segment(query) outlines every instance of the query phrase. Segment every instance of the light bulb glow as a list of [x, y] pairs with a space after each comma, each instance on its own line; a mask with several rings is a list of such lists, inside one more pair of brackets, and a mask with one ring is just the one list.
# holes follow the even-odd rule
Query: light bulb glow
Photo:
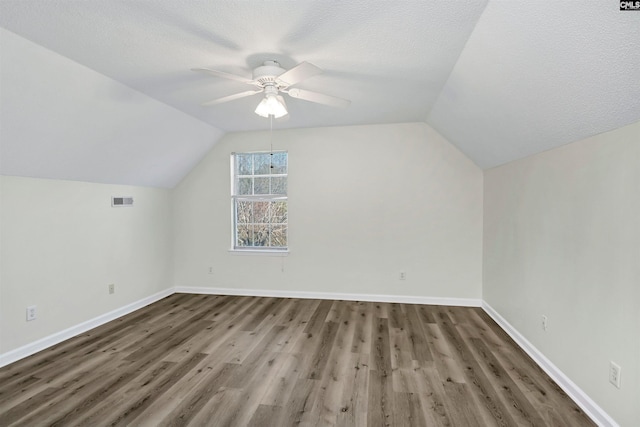
[[284, 100], [281, 96], [277, 96], [273, 94], [267, 94], [263, 100], [259, 104], [255, 109], [255, 113], [263, 117], [267, 118], [271, 115], [277, 118], [283, 117], [288, 114]]

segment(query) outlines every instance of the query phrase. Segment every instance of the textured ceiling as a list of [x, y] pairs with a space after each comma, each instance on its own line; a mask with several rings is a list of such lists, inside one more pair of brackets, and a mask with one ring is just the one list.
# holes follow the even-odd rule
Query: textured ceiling
[[483, 168], [488, 168], [620, 127], [640, 120], [640, 12], [622, 12], [617, 1], [511, 1], [489, 2], [436, 103], [431, 110], [427, 121]]
[[205, 101], [248, 89], [243, 84], [189, 71], [194, 67], [206, 67], [249, 77], [252, 69], [268, 59], [276, 59], [287, 69], [305, 60], [322, 68], [325, 72], [296, 86], [352, 100], [350, 108], [341, 110], [288, 98], [289, 120], [276, 123], [278, 128], [426, 121], [484, 169], [640, 120], [640, 12], [621, 12], [614, 0], [546, 1], [461, 1], [264, 1], [260, 0], [230, 1], [159, 0], [147, 1], [0, 0], [0, 26], [226, 132], [266, 129], [269, 121], [252, 114], [260, 95], [210, 107], [199, 106]]

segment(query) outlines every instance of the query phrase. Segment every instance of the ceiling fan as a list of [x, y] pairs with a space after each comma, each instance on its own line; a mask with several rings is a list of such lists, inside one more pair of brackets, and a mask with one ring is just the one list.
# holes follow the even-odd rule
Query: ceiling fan
[[288, 70], [283, 69], [277, 61], [269, 60], [253, 70], [253, 74], [251, 79], [220, 71], [204, 68], [195, 68], [191, 71], [208, 73], [214, 76], [236, 81], [255, 86], [256, 89], [241, 92], [212, 100], [201, 104], [205, 106], [211, 106], [265, 92], [265, 96], [255, 110], [256, 114], [265, 117], [273, 116], [278, 118], [288, 114], [284, 99], [279, 93], [286, 94], [294, 98], [339, 108], [347, 108], [351, 101], [317, 92], [290, 87], [306, 79], [322, 73], [321, 69], [314, 65], [307, 62], [303, 62]]

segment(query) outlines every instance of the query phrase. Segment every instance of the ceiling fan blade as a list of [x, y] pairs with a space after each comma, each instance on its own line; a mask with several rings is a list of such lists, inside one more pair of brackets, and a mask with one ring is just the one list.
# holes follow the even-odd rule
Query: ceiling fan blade
[[198, 72], [202, 72], [210, 74], [214, 76], [249, 84], [256, 85], [257, 82], [250, 79], [221, 71], [204, 68], [193, 68], [192, 71]]
[[322, 73], [321, 69], [314, 65], [305, 61], [299, 64], [293, 68], [285, 72], [277, 77], [277, 81], [285, 86], [290, 86], [295, 84], [306, 79]]
[[287, 91], [288, 95], [295, 98], [326, 105], [339, 108], [346, 108], [350, 105], [351, 101], [336, 97], [324, 94], [306, 90], [296, 88], [292, 88]]
[[203, 106], [209, 106], [223, 103], [237, 99], [253, 95], [259, 93], [263, 91], [262, 89], [258, 90], [252, 90], [238, 93], [220, 98], [209, 101], [201, 104]]

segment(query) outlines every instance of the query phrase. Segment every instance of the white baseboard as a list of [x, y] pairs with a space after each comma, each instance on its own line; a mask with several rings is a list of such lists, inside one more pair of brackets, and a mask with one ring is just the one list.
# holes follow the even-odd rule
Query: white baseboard
[[401, 303], [412, 304], [456, 306], [481, 307], [482, 303], [482, 299], [454, 298], [430, 297], [387, 295], [340, 293], [318, 292], [313, 292], [286, 290], [269, 290], [224, 288], [192, 287], [182, 286], [174, 288], [176, 293], [184, 293], [243, 296], [271, 297], [286, 298], [339, 300], [376, 302]]
[[155, 302], [174, 293], [174, 289], [170, 288], [117, 309], [94, 318], [26, 345], [0, 355], [0, 368], [43, 350], [54, 345], [101, 325], [130, 313]]
[[533, 360], [553, 379], [582, 410], [597, 424], [602, 427], [619, 427], [619, 425], [598, 405], [572, 381], [541, 352], [521, 334], [494, 309], [487, 303], [483, 300], [482, 308]]

